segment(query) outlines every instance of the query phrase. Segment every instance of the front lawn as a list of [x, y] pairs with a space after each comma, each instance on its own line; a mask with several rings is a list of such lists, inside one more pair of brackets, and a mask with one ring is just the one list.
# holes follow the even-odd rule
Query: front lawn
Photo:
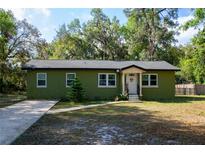
[[55, 105], [52, 109], [63, 109], [73, 107], [81, 106], [85, 105], [98, 104], [104, 103], [107, 101], [91, 101], [77, 102], [65, 101], [61, 101]]
[[1, 94], [0, 92], [0, 108], [6, 107], [7, 106], [12, 105], [18, 102], [26, 99], [26, 96], [22, 94]]
[[122, 103], [86, 109], [69, 112], [64, 112], [56, 114], [48, 114], [44, 116], [15, 141], [13, 144], [205, 144], [205, 96], [190, 96], [188, 97], [178, 97], [174, 100], [168, 101], [146, 101], [142, 103]]

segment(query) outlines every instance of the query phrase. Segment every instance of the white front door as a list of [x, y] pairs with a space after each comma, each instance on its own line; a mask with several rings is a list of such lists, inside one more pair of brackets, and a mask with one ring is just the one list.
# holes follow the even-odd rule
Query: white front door
[[137, 94], [137, 74], [127, 74], [127, 80], [128, 90], [129, 94]]

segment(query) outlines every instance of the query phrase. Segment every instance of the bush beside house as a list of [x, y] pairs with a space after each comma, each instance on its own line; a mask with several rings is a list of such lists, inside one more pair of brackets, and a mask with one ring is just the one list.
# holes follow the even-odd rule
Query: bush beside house
[[71, 91], [68, 92], [68, 99], [75, 102], [82, 102], [84, 98], [84, 90], [83, 90], [81, 82], [80, 83], [79, 79], [76, 78], [73, 82], [73, 84], [71, 88]]

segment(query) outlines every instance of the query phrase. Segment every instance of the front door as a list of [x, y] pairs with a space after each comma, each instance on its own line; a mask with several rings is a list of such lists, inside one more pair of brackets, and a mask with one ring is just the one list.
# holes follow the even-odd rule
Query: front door
[[137, 74], [132, 73], [127, 75], [127, 80], [128, 90], [129, 94], [137, 94]]

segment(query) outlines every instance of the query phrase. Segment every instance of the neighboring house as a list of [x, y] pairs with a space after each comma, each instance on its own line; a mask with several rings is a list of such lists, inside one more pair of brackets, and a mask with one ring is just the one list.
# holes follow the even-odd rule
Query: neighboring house
[[169, 99], [174, 97], [175, 93], [175, 71], [179, 71], [178, 68], [164, 61], [117, 61], [95, 60], [32, 60], [23, 66], [22, 70], [27, 70], [27, 92], [28, 98], [35, 99], [42, 99], [65, 98], [66, 94], [71, 88], [72, 83], [75, 78], [79, 79], [84, 89], [86, 98], [89, 99], [114, 99], [118, 95], [122, 93], [128, 93], [130, 98], [134, 98], [135, 99], [139, 97], [143, 99]]

